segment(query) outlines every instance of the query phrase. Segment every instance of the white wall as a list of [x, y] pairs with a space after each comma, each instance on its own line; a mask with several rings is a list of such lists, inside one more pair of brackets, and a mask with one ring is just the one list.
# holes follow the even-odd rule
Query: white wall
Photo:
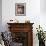
[[40, 0], [40, 6], [41, 12], [45, 14], [46, 12], [46, 0]]
[[[41, 8], [40, 8], [40, 0], [20, 0], [18, 1], [18, 0], [2, 0], [2, 26], [3, 26], [3, 29], [1, 30], [5, 31], [8, 30], [8, 27], [7, 27], [7, 22], [12, 19], [16, 19], [19, 20], [19, 22], [24, 22], [26, 20], [26, 18], [30, 20], [31, 23], [34, 23], [34, 25], [33, 25], [33, 35], [34, 37], [33, 37], [33, 44], [34, 46], [38, 46], [38, 40], [36, 36], [36, 27], [38, 27], [39, 24], [41, 24], [41, 25], [44, 29], [46, 29], [45, 27], [46, 27], [46, 23], [45, 20], [46, 20], [46, 15], [45, 15], [41, 13], [41, 10], [40, 10]], [[21, 3], [21, 2], [24, 3], [25, 2], [26, 3], [26, 16], [15, 16], [15, 3]], [[42, 5], [42, 4], [41, 5]], [[42, 6], [41, 6], [42, 7]], [[37, 40], [36, 39], [37, 39]]]
[[46, 0], [40, 0], [40, 23], [43, 28], [44, 31], [46, 31], [46, 20], [45, 22], [46, 18]]
[[[40, 17], [40, 0], [34, 0], [36, 1], [32, 0], [31, 1], [29, 0], [18, 0], [20, 1], [16, 0], [2, 0], [2, 18], [3, 26], [5, 26], [7, 22], [7, 21], [11, 19], [15, 19], [19, 20], [19, 22], [24, 22], [25, 20], [26, 17], [32, 22], [37, 23], [39, 23], [40, 19], [39, 15]], [[18, 2], [23, 2], [21, 3], [26, 2], [26, 16], [19, 16], [15, 16], [15, 3], [20, 3]], [[5, 27], [3, 28], [7, 29]], [[22, 18], [23, 18], [23, 19], [22, 20]], [[24, 21], [23, 21], [23, 20], [24, 20]]]
[[3, 31], [1, 30], [2, 26], [2, 0], [0, 0], [0, 31]]

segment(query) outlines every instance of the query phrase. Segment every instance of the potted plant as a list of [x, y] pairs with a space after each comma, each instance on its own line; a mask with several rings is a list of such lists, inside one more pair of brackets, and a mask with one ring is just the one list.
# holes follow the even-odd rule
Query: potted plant
[[37, 29], [37, 33], [36, 36], [38, 36], [39, 44], [39, 46], [45, 46], [45, 37], [42, 27], [41, 28], [39, 24], [39, 28], [35, 28]]

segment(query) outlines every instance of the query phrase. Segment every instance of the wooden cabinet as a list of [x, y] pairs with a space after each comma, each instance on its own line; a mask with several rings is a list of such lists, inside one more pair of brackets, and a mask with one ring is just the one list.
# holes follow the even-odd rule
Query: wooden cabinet
[[10, 29], [8, 30], [12, 32], [12, 36], [14, 40], [12, 40], [19, 43], [23, 43], [23, 45], [21, 46], [33, 46], [33, 30], [31, 29], [33, 29], [32, 25], [34, 24], [32, 23], [6, 23], [10, 26], [8, 28]]

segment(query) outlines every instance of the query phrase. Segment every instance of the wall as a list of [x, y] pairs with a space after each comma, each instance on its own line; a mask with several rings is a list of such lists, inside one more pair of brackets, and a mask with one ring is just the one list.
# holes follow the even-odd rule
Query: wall
[[40, 0], [40, 8], [41, 12], [45, 14], [46, 12], [46, 0]]
[[[5, 26], [7, 22], [11, 19], [16, 19], [20, 21], [18, 22], [24, 22], [26, 17], [28, 19], [32, 22], [35, 23], [39, 23], [40, 19], [39, 21], [40, 17], [39, 18], [40, 13], [40, 0], [39, 1], [35, 0], [36, 1], [32, 0], [31, 1], [29, 0], [21, 0], [23, 1], [19, 0], [20, 1], [14, 0], [3, 0], [2, 3], [2, 17], [3, 27], [4, 25]], [[15, 3], [19, 3], [17, 2], [23, 2], [21, 3], [26, 2], [26, 16], [15, 16]], [[4, 26], [5, 29], [6, 31], [6, 28]], [[22, 20], [22, 18], [23, 18], [23, 19]], [[38, 21], [37, 22], [37, 20], [38, 20]]]
[[40, 23], [43, 28], [44, 31], [46, 31], [46, 20], [45, 22], [46, 18], [46, 0], [40, 0]]
[[[44, 30], [46, 30], [45, 26], [46, 28], [46, 21], [45, 23], [46, 18], [46, 14], [45, 16], [41, 11], [43, 11], [40, 9], [44, 7], [42, 6], [40, 8], [40, 0], [18, 0], [20, 1], [16, 0], [2, 0], [2, 23], [3, 29], [1, 30], [6, 31], [8, 30], [7, 22], [12, 19], [16, 19], [20, 21], [18, 22], [25, 22], [26, 19], [29, 19], [31, 23], [34, 23], [33, 28], [33, 37], [34, 35], [33, 40], [33, 44], [34, 46], [38, 46], [38, 40], [36, 36], [36, 26], [37, 28], [40, 23], [41, 25], [42, 26]], [[15, 3], [20, 3], [20, 2], [24, 3], [25, 1], [26, 5], [26, 16], [15, 16]], [[42, 5], [42, 1], [41, 4]]]
[[2, 26], [2, 0], [0, 0], [0, 31], [3, 31], [1, 30]]

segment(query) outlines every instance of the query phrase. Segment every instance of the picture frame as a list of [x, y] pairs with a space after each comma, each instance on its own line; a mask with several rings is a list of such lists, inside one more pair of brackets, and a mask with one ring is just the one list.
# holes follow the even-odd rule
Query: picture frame
[[16, 3], [15, 6], [15, 15], [18, 16], [26, 16], [26, 3]]

